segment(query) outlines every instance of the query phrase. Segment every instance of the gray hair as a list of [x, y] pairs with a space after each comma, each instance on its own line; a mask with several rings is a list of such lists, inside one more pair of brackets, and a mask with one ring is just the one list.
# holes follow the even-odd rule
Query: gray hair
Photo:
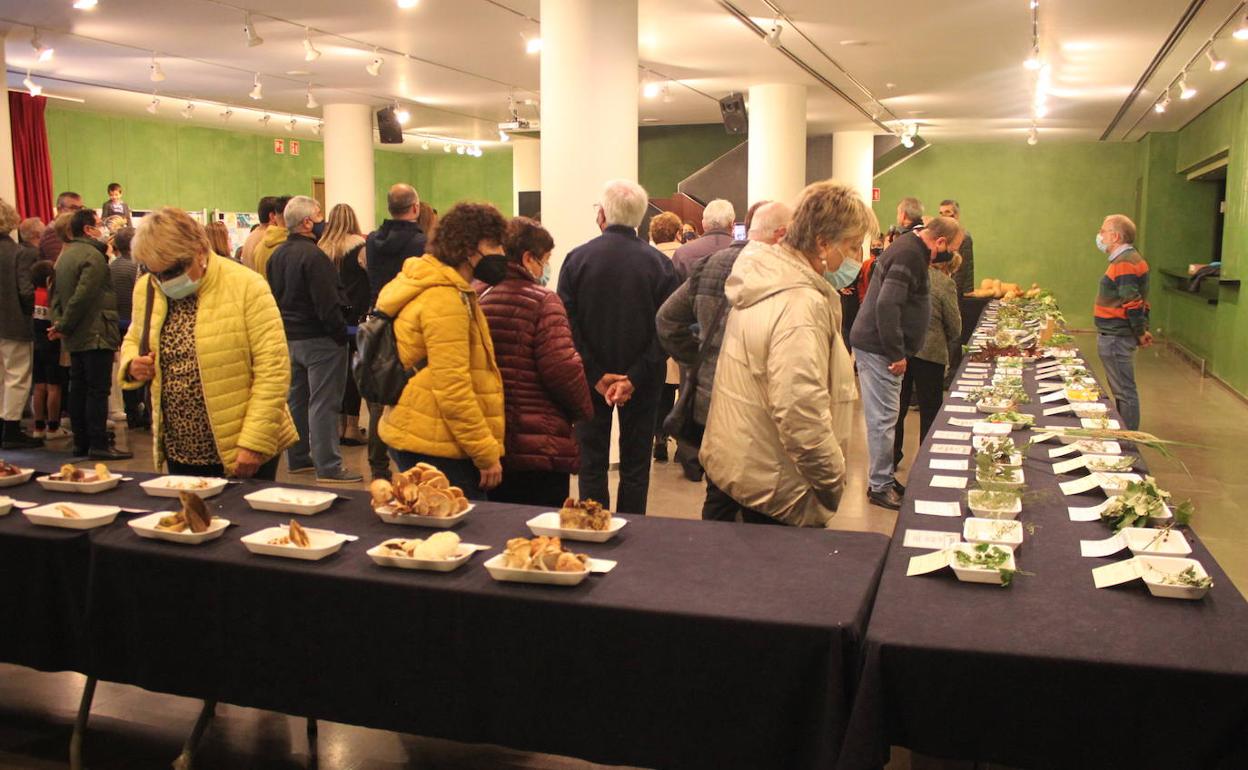
[[910, 223], [921, 223], [924, 212], [924, 207], [922, 203], [918, 198], [912, 197], [905, 197], [898, 203], [898, 209]]
[[750, 228], [749, 235], [770, 236], [779, 228], [788, 226], [792, 220], [793, 212], [790, 206], [782, 202], [770, 202], [759, 207], [754, 213]]
[[14, 206], [4, 200], [0, 199], [0, 235], [7, 235], [18, 226], [20, 221], [18, 213]]
[[418, 193], [412, 186], [402, 183], [397, 183], [390, 188], [387, 195], [387, 206], [390, 214], [396, 216], [408, 213], [413, 207], [419, 205], [420, 201]]
[[703, 213], [702, 223], [704, 230], [727, 229], [735, 223], [735, 211], [732, 203], [724, 199], [714, 199], [708, 203]]
[[1119, 234], [1122, 239], [1123, 243], [1133, 245], [1137, 234], [1137, 228], [1134, 222], [1130, 218], [1125, 215], [1120, 214], [1108, 215], [1104, 222], [1111, 230]]
[[641, 224], [649, 204], [649, 199], [646, 190], [638, 184], [628, 180], [619, 179], [608, 182], [603, 191], [600, 202], [607, 225], [622, 225], [635, 229]]
[[956, 215], [960, 214], [960, 206], [957, 200], [953, 199], [946, 199], [941, 201], [940, 207], [948, 206], [952, 208], [955, 214]]
[[305, 218], [313, 218], [320, 209], [320, 204], [313, 198], [301, 195], [292, 197], [287, 203], [283, 212], [283, 217], [288, 230], [294, 232]]

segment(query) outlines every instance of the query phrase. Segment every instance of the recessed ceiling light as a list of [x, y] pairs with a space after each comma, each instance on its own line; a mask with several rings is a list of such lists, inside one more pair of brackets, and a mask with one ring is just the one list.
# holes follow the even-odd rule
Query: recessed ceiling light
[[897, 87], [895, 83], [889, 82], [888, 81], [885, 85], [886, 89], [891, 90], [895, 89]]
[[94, 8], [98, 5], [98, 0], [74, 0], [72, 7], [78, 10], [90, 10]]
[[397, 0], [396, 4], [399, 9], [407, 10], [413, 8], [419, 4], [419, 0]]

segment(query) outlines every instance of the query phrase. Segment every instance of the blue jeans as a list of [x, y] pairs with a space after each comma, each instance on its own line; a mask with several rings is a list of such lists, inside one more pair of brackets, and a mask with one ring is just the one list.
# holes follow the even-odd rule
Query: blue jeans
[[1140, 404], [1134, 376], [1133, 356], [1138, 345], [1136, 337], [1112, 335], [1100, 333], [1097, 339], [1098, 354], [1105, 368], [1109, 386], [1116, 401], [1116, 407], [1122, 419], [1123, 427], [1128, 430], [1138, 430], [1140, 421]]
[[347, 347], [327, 337], [289, 341], [292, 380], [287, 402], [300, 438], [288, 451], [289, 468], [297, 469], [315, 465], [317, 476], [328, 477], [343, 471], [338, 445], [340, 410], [345, 386]]
[[868, 471], [868, 485], [870, 490], [876, 492], [883, 491], [894, 484], [894, 449], [895, 427], [900, 408], [900, 394], [903, 378], [892, 374], [887, 370], [891, 363], [886, 356], [855, 348], [853, 352], [856, 360], [866, 425], [869, 462]]
[[[418, 463], [422, 462], [432, 465], [447, 476], [450, 485], [458, 487], [463, 491], [466, 498], [470, 500], [487, 500], [487, 494], [480, 488], [480, 472], [471, 459], [452, 459], [395, 449], [391, 449], [390, 453], [401, 472], [407, 471]], [[565, 499], [567, 490], [565, 486]]]

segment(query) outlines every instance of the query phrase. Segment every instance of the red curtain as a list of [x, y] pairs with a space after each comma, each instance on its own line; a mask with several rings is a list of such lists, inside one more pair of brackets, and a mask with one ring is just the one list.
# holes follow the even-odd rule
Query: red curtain
[[52, 172], [45, 120], [45, 110], [47, 101], [46, 97], [33, 97], [26, 93], [9, 92], [9, 104], [14, 166], [16, 181], [17, 198], [15, 205], [21, 217], [38, 217], [46, 223], [51, 221], [54, 215], [52, 180]]

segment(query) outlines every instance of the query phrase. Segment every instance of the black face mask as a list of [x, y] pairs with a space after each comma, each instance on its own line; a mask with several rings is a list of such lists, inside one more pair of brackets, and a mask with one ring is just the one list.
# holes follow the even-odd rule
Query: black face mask
[[870, 249], [870, 254], [877, 257], [881, 255], [884, 249], [882, 248], [876, 247]]
[[313, 223], [312, 230], [312, 236], [318, 241], [322, 236], [326, 225], [325, 221]]
[[932, 260], [932, 264], [938, 264], [952, 261], [954, 252], [944, 250], [936, 252], [934, 257]]
[[503, 254], [496, 254], [492, 255], [482, 255], [482, 258], [473, 269], [473, 278], [489, 285], [496, 285], [506, 278], [507, 270], [507, 257]]

